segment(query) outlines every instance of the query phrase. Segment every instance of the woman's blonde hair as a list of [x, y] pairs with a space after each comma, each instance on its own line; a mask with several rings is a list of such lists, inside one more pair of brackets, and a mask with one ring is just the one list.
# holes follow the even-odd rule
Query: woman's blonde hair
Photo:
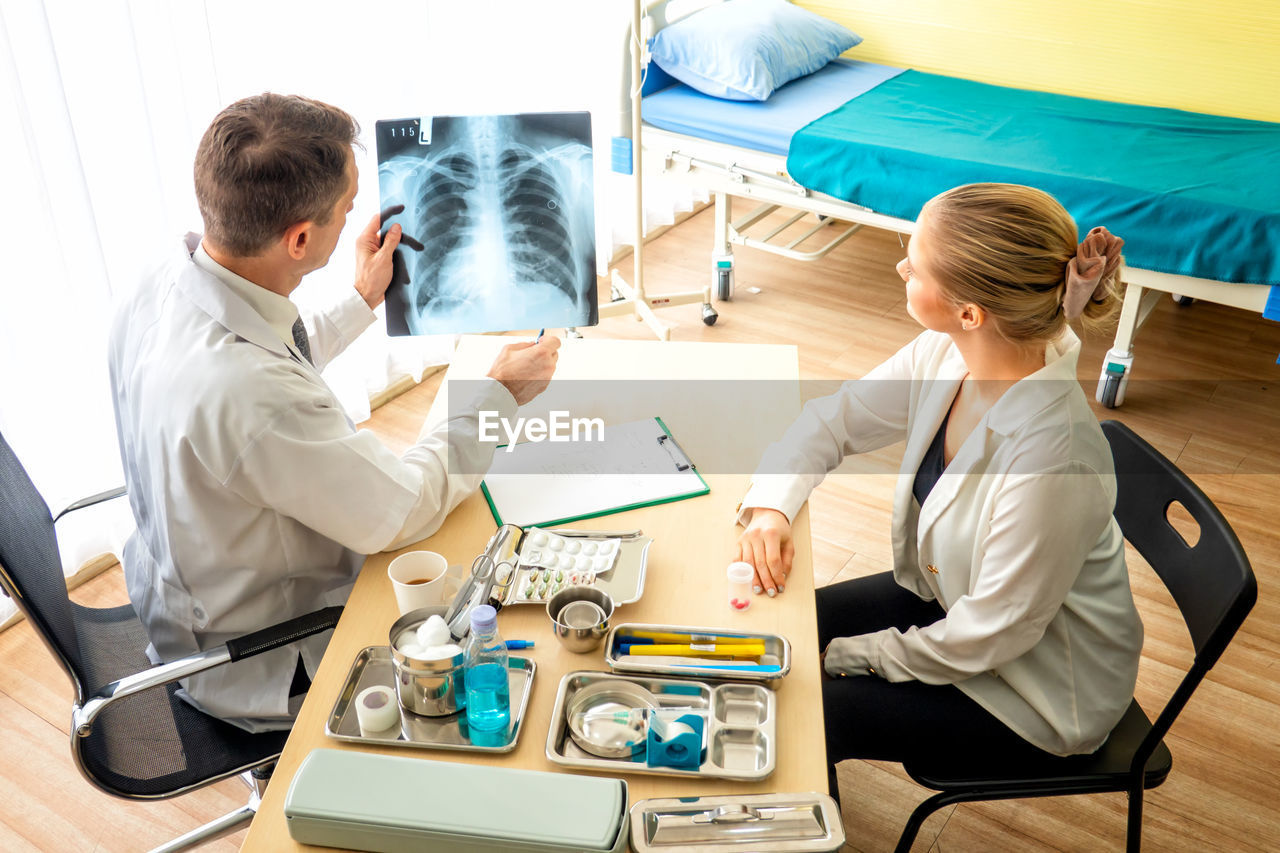
[[[1059, 202], [1047, 193], [1024, 185], [980, 183], [960, 186], [936, 196], [925, 205], [918, 220], [929, 227], [932, 238], [930, 270], [946, 294], [958, 304], [973, 303], [984, 309], [1001, 335], [1012, 342], [1032, 344], [1057, 339], [1068, 322], [1062, 307], [1068, 261], [1076, 256], [1079, 240], [1076, 224]], [[1121, 295], [1120, 264], [1101, 285], [1102, 297], [1088, 300], [1080, 320], [1089, 333], [1104, 327], [1118, 307]]]

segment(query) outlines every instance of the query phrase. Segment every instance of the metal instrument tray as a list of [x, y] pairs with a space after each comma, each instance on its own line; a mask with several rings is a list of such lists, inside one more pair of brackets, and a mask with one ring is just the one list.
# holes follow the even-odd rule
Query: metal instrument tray
[[[593, 586], [608, 593], [617, 605], [629, 604], [639, 600], [643, 592], [646, 572], [648, 550], [653, 540], [638, 530], [622, 531], [597, 531], [562, 528], [545, 528], [549, 532], [586, 541], [601, 541], [613, 538], [620, 539], [619, 556], [613, 567], [597, 576]], [[530, 598], [519, 597], [519, 590], [524, 586], [523, 580], [532, 570], [524, 566], [515, 571], [515, 575], [510, 581], [503, 598], [503, 605], [528, 603], [545, 605], [547, 599], [538, 597]], [[518, 551], [522, 552], [526, 545], [526, 539], [522, 538]]]
[[438, 717], [421, 716], [401, 709], [401, 728], [375, 737], [362, 735], [353, 701], [359, 693], [370, 686], [381, 685], [395, 689], [395, 675], [389, 647], [385, 646], [372, 646], [359, 651], [325, 726], [326, 734], [336, 739], [348, 742], [419, 748], [503, 753], [513, 751], [518, 742], [536, 668], [535, 661], [514, 655], [509, 657], [509, 678], [512, 716], [509, 742], [499, 746], [481, 746], [472, 743], [468, 737], [464, 712]]
[[[559, 684], [546, 743], [546, 756], [552, 763], [613, 774], [636, 773], [688, 777], [710, 777], [743, 780], [758, 780], [768, 777], [776, 767], [776, 695], [765, 685], [738, 683], [712, 683], [682, 679], [615, 675], [594, 671], [580, 671], [566, 674]], [[571, 738], [567, 716], [567, 706], [574, 693], [588, 685], [609, 681], [634, 683], [653, 693], [661, 708], [686, 708], [706, 714], [705, 758], [698, 768], [652, 767], [644, 761], [644, 753], [634, 758], [604, 758], [585, 751]]]
[[631, 808], [631, 841], [633, 853], [729, 853], [746, 850], [767, 850], [779, 853], [834, 853], [844, 846], [845, 836], [838, 807], [831, 797], [813, 792], [800, 793], [756, 793], [721, 796], [642, 800]]
[[[612, 627], [604, 642], [605, 660], [610, 669], [619, 673], [635, 673], [724, 680], [773, 681], [781, 679], [789, 673], [791, 662], [790, 643], [780, 635], [760, 632], [658, 624], [622, 623]], [[732, 661], [707, 659], [704, 666], [672, 664], [620, 658], [618, 636], [651, 633], [675, 635], [661, 642], [684, 643], [711, 643], [718, 637], [759, 639], [764, 641], [764, 654], [759, 657], [760, 670]]]

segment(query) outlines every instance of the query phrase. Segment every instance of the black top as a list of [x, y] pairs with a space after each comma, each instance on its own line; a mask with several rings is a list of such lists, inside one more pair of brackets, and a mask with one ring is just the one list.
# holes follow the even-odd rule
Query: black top
[[922, 505], [944, 471], [946, 466], [944, 449], [946, 429], [949, 421], [950, 411], [948, 412], [923, 458], [914, 480], [913, 487], [913, 493], [919, 505]]

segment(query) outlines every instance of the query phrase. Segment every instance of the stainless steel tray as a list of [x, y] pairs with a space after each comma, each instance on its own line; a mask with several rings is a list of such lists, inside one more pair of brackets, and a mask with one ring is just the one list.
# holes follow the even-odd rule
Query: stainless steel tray
[[[770, 776], [776, 765], [776, 695], [764, 685], [737, 683], [712, 683], [682, 679], [615, 675], [593, 671], [580, 671], [566, 674], [559, 684], [546, 743], [546, 756], [553, 763], [614, 774], [635, 773], [689, 777], [710, 777], [743, 780], [758, 780]], [[632, 682], [653, 693], [662, 708], [690, 708], [706, 714], [705, 758], [698, 768], [650, 767], [644, 760], [644, 752], [634, 758], [603, 758], [583, 750], [570, 736], [566, 708], [576, 690], [603, 681]]]
[[[780, 635], [759, 632], [659, 624], [623, 623], [612, 627], [605, 640], [605, 661], [614, 672], [677, 676], [721, 680], [771, 681], [782, 679], [789, 673], [791, 662], [790, 643]], [[707, 659], [704, 665], [677, 665], [667, 662], [658, 662], [621, 658], [619, 652], [620, 636], [649, 633], [676, 635], [685, 639], [663, 639], [662, 642], [708, 643], [719, 637], [759, 639], [764, 641], [764, 654], [760, 656], [758, 668], [750, 663]]]
[[631, 842], [633, 853], [716, 853], [749, 850], [767, 850], [777, 853], [832, 853], [844, 847], [845, 836], [838, 807], [832, 798], [824, 794], [806, 793], [756, 793], [721, 796], [642, 800], [631, 808]]
[[481, 746], [472, 743], [466, 729], [465, 712], [439, 717], [421, 716], [401, 709], [401, 727], [384, 735], [369, 737], [361, 733], [353, 703], [354, 698], [367, 687], [381, 685], [395, 689], [395, 676], [389, 648], [385, 646], [370, 646], [358, 653], [325, 727], [326, 734], [336, 739], [348, 742], [419, 748], [503, 753], [512, 751], [517, 745], [537, 666], [531, 659], [509, 656], [510, 690], [512, 716], [508, 742], [499, 746]]
[[[653, 540], [638, 530], [626, 531], [597, 531], [562, 528], [545, 528], [550, 532], [581, 539], [599, 541], [612, 538], [621, 538], [618, 560], [611, 569], [598, 575], [593, 586], [607, 592], [617, 605], [632, 603], [640, 599], [643, 592], [647, 563], [647, 553]], [[523, 586], [523, 579], [531, 570], [527, 568], [518, 568], [502, 600], [504, 605], [527, 603], [545, 605], [546, 598], [519, 598], [519, 591]], [[527, 546], [522, 538], [519, 550]]]

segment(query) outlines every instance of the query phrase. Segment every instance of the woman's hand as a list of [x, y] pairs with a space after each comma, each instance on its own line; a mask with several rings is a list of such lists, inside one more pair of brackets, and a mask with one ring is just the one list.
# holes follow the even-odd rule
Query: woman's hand
[[785, 590], [786, 581], [791, 569], [795, 550], [791, 535], [791, 525], [785, 514], [776, 510], [758, 507], [753, 509], [750, 522], [738, 541], [739, 559], [756, 567], [756, 584], [754, 591], [758, 593], [764, 590], [770, 597]]

